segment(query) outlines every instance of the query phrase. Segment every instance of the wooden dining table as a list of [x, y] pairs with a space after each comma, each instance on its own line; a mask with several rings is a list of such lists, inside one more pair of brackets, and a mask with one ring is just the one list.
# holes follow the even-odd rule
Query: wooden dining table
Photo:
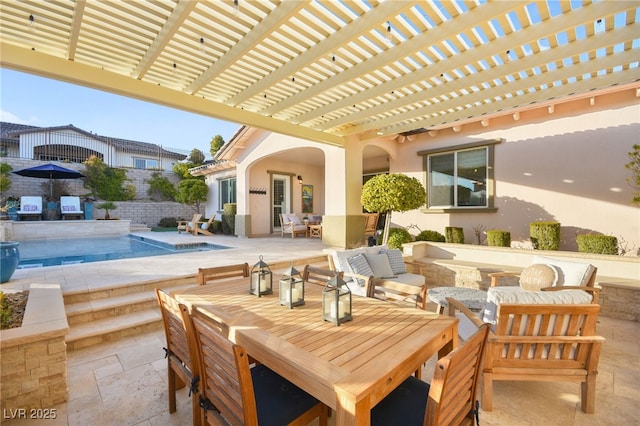
[[173, 294], [178, 301], [190, 307], [196, 306], [205, 311], [210, 307], [225, 314], [224, 322], [228, 325], [230, 339], [243, 347], [253, 357], [336, 411], [336, 425], [370, 425], [370, 410], [405, 379], [422, 368], [423, 364], [437, 353], [442, 357], [457, 346], [459, 319], [375, 299], [353, 296], [351, 321], [338, 325], [322, 320], [322, 286], [306, 283], [304, 296], [305, 304], [291, 309], [279, 303], [277, 278], [275, 273], [273, 294], [260, 297], [249, 293], [248, 279], [234, 278], [178, 291]]

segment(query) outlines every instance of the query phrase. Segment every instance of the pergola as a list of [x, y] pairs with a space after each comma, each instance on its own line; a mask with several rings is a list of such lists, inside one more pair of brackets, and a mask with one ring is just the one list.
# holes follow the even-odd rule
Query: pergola
[[584, 97], [615, 86], [632, 85], [639, 87], [640, 7], [639, 1], [490, 1], [478, 0], [368, 1], [219, 0], [203, 1], [181, 0], [126, 1], [68, 0], [37, 1], [1, 0], [0, 5], [0, 54], [2, 67], [65, 81], [238, 123], [324, 143], [343, 145], [353, 138], [366, 139], [383, 136], [399, 140], [415, 132], [432, 131], [476, 121], [489, 120], [495, 115], [574, 97]]

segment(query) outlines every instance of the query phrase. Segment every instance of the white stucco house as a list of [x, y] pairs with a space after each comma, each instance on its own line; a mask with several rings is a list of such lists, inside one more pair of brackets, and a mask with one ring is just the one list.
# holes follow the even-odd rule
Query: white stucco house
[[70, 125], [51, 127], [40, 127], [4, 122], [0, 122], [0, 156], [47, 161], [58, 161], [76, 163], [82, 163], [94, 154], [111, 167], [119, 167], [171, 171], [174, 164], [185, 159], [186, 155], [168, 150], [156, 144], [98, 135]]
[[576, 250], [576, 234], [595, 233], [616, 236], [629, 251], [637, 251], [640, 246], [640, 208], [631, 204], [633, 189], [627, 181], [631, 173], [624, 167], [640, 133], [640, 90], [633, 84], [536, 104], [442, 127], [385, 137], [351, 140], [344, 147], [310, 141], [244, 126], [216, 155], [217, 163], [193, 169], [192, 174], [205, 175], [210, 190], [207, 211], [220, 211], [225, 202], [237, 202], [236, 234], [245, 238], [275, 233], [279, 228], [278, 212], [292, 212], [303, 216], [303, 184], [307, 196], [311, 184], [313, 214], [323, 215], [323, 239], [326, 244], [345, 247], [363, 241], [363, 220], [360, 194], [365, 178], [378, 173], [403, 173], [417, 178], [426, 186], [427, 198], [421, 209], [391, 215], [393, 226], [408, 227], [413, 234], [428, 229], [443, 232], [446, 225], [464, 228], [466, 243], [477, 243], [476, 230], [500, 229], [511, 231], [513, 246], [526, 247], [529, 243], [529, 224], [534, 221], [551, 220], [562, 223], [561, 250]]

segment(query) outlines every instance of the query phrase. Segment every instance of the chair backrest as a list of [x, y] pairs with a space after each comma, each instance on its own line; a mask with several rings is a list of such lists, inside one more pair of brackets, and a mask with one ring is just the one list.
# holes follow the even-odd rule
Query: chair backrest
[[483, 324], [478, 331], [463, 344], [438, 361], [430, 387], [425, 417], [425, 425], [431, 426], [440, 425], [459, 425], [465, 423], [472, 424], [473, 417], [476, 404], [476, 397], [477, 385], [486, 342], [489, 331], [489, 324]]
[[249, 266], [247, 262], [242, 264], [236, 264], [217, 267], [203, 268], [198, 268], [198, 285], [204, 285], [211, 281], [234, 277], [249, 277]]
[[379, 214], [377, 213], [371, 213], [369, 214], [365, 214], [365, 226], [364, 231], [365, 235], [375, 235], [375, 234], [377, 230], [377, 225]]
[[192, 365], [190, 354], [188, 348], [188, 344], [186, 328], [180, 306], [175, 299], [160, 289], [156, 288], [156, 295], [161, 310], [167, 345], [167, 349], [181, 361], [193, 374]]
[[343, 272], [338, 272], [327, 269], [316, 267], [309, 265], [305, 265], [303, 272], [303, 279], [305, 283], [309, 283], [322, 286], [324, 287], [327, 283], [328, 280], [332, 278], [337, 274], [342, 278]]
[[584, 369], [593, 361], [590, 357], [592, 342], [589, 338], [595, 336], [596, 324], [600, 306], [596, 304], [586, 305], [500, 305], [495, 332], [495, 340], [491, 341], [489, 357], [493, 368], [498, 362], [501, 367], [519, 368], [523, 369], [530, 368], [546, 369], [547, 372], [553, 369]]
[[196, 226], [197, 222], [199, 222], [202, 217], [202, 214], [198, 213], [196, 214], [194, 214], [191, 220], [191, 226]]
[[42, 213], [42, 197], [38, 196], [22, 196], [21, 198], [20, 211], [30, 213]]
[[[214, 307], [208, 307], [205, 314], [195, 306], [191, 312], [188, 332], [191, 340], [195, 342], [195, 349], [197, 354], [199, 371], [201, 380], [200, 392], [218, 409], [220, 413], [231, 425], [257, 425], [257, 411], [248, 355], [243, 348], [232, 343], [228, 338], [228, 328], [219, 317], [216, 317], [216, 311]], [[219, 385], [224, 382], [224, 386]]]
[[81, 212], [80, 205], [80, 198], [77, 196], [61, 196], [60, 199], [61, 213]]

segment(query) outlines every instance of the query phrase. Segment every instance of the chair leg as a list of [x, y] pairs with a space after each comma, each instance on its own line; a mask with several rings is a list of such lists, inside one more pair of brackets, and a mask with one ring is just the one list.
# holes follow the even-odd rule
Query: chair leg
[[493, 399], [492, 390], [492, 374], [485, 372], [483, 374], [482, 399], [482, 409], [488, 412], [492, 411], [492, 397]]
[[595, 413], [595, 400], [596, 380], [596, 376], [592, 374], [588, 374], [585, 381], [581, 383], [581, 407], [584, 413], [591, 414]]
[[169, 409], [170, 414], [176, 412], [176, 373], [172, 368], [170, 358], [166, 358], [168, 359], [167, 367], [168, 369], [168, 387]]

